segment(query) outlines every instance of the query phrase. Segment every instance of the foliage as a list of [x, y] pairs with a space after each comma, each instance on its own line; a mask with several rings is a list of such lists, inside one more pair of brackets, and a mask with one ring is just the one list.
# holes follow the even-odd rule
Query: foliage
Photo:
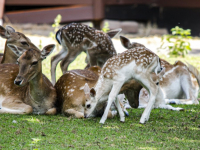
[[102, 31], [106, 33], [107, 32], [110, 30], [109, 27], [109, 23], [108, 22], [104, 22], [104, 27], [103, 25]]
[[[62, 17], [59, 13], [55, 19], [54, 18], [54, 23], [52, 25], [53, 29], [54, 27], [54, 32], [50, 32], [49, 36], [53, 39], [55, 40], [55, 35], [58, 30], [60, 26], [60, 23], [62, 19]], [[57, 49], [59, 49], [59, 44], [56, 44]]]
[[171, 29], [172, 34], [164, 35], [162, 38], [162, 43], [160, 47], [162, 49], [167, 47], [169, 50], [169, 55], [172, 56], [180, 56], [185, 57], [186, 53], [187, 55], [190, 50], [191, 52], [190, 43], [188, 40], [189, 39], [191, 39], [191, 30], [189, 29], [184, 30], [178, 26], [175, 26], [177, 27]]

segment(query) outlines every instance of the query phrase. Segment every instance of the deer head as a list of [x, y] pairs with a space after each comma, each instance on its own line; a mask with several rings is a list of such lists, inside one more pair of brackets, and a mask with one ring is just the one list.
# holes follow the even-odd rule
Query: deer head
[[165, 73], [165, 68], [161, 68], [163, 69], [159, 72], [161, 73], [155, 74], [156, 73], [151, 73], [151, 77], [153, 81], [156, 85], [159, 85], [159, 83]]
[[[3, 38], [7, 39], [5, 48], [4, 57], [1, 63], [16, 63], [17, 58], [21, 55], [19, 54], [22, 53], [27, 49], [30, 48], [36, 48], [36, 46], [35, 45], [31, 43], [30, 39], [23, 34], [19, 32], [15, 32], [15, 31], [16, 30], [9, 26], [5, 26], [7, 27], [5, 28], [2, 26], [0, 26], [0, 36]], [[12, 51], [7, 45], [9, 44], [14, 45], [18, 47], [18, 51], [19, 53], [12, 53]]]
[[132, 44], [129, 39], [123, 36], [120, 36], [120, 40], [122, 45], [126, 48], [129, 49], [137, 47], [146, 47], [144, 45], [136, 42], [132, 42]]
[[[19, 47], [16, 46], [11, 44], [8, 44], [8, 46], [16, 55], [20, 56], [17, 61], [19, 65], [19, 72], [14, 82], [14, 84], [15, 84], [19, 86], [23, 86], [26, 84], [35, 77], [38, 73], [42, 71], [42, 66], [41, 62], [52, 52], [55, 46], [54, 44], [45, 46], [41, 52], [39, 49], [30, 49], [24, 50]], [[25, 52], [22, 52], [23, 51]]]
[[91, 90], [87, 83], [84, 85], [84, 91], [86, 100], [84, 114], [86, 114], [91, 117], [92, 117], [92, 113], [94, 110], [97, 103], [96, 99], [95, 101], [96, 92], [94, 88], [91, 88]]

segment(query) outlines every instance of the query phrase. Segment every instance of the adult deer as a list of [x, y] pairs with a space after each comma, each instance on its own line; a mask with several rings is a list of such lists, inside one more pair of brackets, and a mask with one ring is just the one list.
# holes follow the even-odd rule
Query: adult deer
[[8, 46], [8, 44], [17, 45], [15, 46], [19, 47], [21, 51], [22, 50], [30, 48], [35, 48], [37, 49], [35, 45], [31, 43], [30, 39], [23, 34], [19, 32], [15, 32], [15, 31], [16, 30], [9, 26], [5, 26], [7, 27], [5, 28], [2, 26], [0, 26], [0, 36], [3, 38], [7, 39], [5, 45], [5, 47], [3, 56], [3, 58], [1, 53], [1, 64], [10, 63], [16, 63], [18, 58], [18, 54], [17, 56]]
[[41, 52], [38, 48], [32, 49], [22, 50], [21, 48], [14, 45], [8, 44], [8, 47], [19, 57], [18, 62], [19, 66], [16, 64], [0, 64], [0, 84], [1, 82], [0, 91], [0, 113], [23, 114], [28, 114], [32, 113], [37, 114], [56, 114], [56, 109], [54, 106], [56, 99], [56, 92], [53, 86], [49, 80], [42, 74], [42, 60], [46, 58], [52, 51], [56, 45], [47, 45]]
[[151, 110], [155, 102], [156, 97], [158, 97], [158, 86], [154, 83], [149, 75], [152, 71], [156, 73], [161, 71], [161, 67], [159, 57], [151, 51], [146, 48], [142, 47], [130, 49], [122, 53], [107, 60], [107, 61], [103, 67], [101, 74], [94, 89], [93, 87], [90, 92], [94, 95], [86, 102], [85, 109], [85, 117], [90, 117], [97, 105], [97, 104], [107, 100], [108, 98], [108, 103], [103, 115], [99, 123], [104, 123], [107, 117], [108, 112], [113, 101], [115, 101], [119, 112], [120, 117], [120, 121], [124, 122], [125, 120], [124, 114], [119, 104], [119, 100], [116, 98], [123, 84], [130, 81], [131, 79], [135, 79], [145, 87], [149, 91], [150, 95], [148, 106], [145, 109], [140, 120], [140, 123], [145, 123], [149, 118]]
[[[199, 104], [198, 100], [197, 100], [200, 82], [200, 75], [197, 69], [191, 65], [190, 64], [186, 65], [180, 61], [178, 61], [173, 65], [162, 59], [161, 60], [161, 66], [165, 67], [166, 70], [165, 73], [161, 79], [160, 84], [160, 86], [163, 92], [166, 103], [174, 102], [180, 104]], [[144, 47], [146, 47], [144, 45], [137, 43], [131, 43], [130, 40], [120, 35], [120, 39], [122, 44], [125, 48]], [[144, 88], [140, 93], [140, 101], [142, 100], [148, 102], [148, 93]], [[147, 105], [141, 105], [141, 101], [140, 103], [140, 107], [144, 107]]]
[[121, 31], [121, 29], [118, 29], [110, 31], [106, 33], [102, 32], [104, 31], [97, 30], [93, 28], [83, 24], [77, 23], [72, 23], [65, 26], [58, 30], [56, 34], [56, 38], [59, 44], [62, 45], [62, 50], [56, 55], [51, 58], [51, 76], [53, 84], [55, 84], [56, 80], [55, 73], [58, 62], [61, 61], [60, 66], [63, 73], [64, 74], [68, 69], [69, 64], [83, 51], [87, 53], [87, 57], [86, 61], [92, 66], [97, 65], [101, 67], [103, 66], [107, 59], [112, 57], [112, 56], [116, 55], [116, 51], [113, 45], [111, 40], [115, 35]]
[[[93, 66], [89, 68], [84, 70], [80, 70], [80, 69], [68, 71], [63, 75], [59, 79], [55, 85], [55, 86], [57, 93], [57, 108], [64, 114], [68, 116], [72, 116], [76, 118], [83, 118], [84, 116], [84, 109], [85, 103], [90, 95], [90, 91], [89, 86], [93, 87], [96, 83], [99, 77], [101, 70], [101, 68], [97, 66]], [[107, 103], [105, 102], [98, 105], [95, 110], [92, 117], [101, 116], [102, 116], [104, 109], [105, 108]], [[109, 111], [108, 116], [108, 118], [112, 118], [116, 115], [116, 111]]]

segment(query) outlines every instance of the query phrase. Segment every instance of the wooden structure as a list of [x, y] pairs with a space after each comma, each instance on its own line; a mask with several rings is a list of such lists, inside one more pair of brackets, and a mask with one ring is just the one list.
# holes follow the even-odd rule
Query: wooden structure
[[[103, 1], [101, 0], [47, 0], [5, 0], [0, 0], [0, 2], [6, 1], [5, 2], [5, 6], [23, 6], [23, 10], [9, 11], [5, 10], [4, 14], [11, 22], [16, 23], [52, 23], [54, 19], [58, 14], [62, 14], [62, 22], [78, 21], [89, 20], [93, 20], [94, 22], [95, 23], [102, 20], [104, 18], [103, 7]], [[30, 9], [26, 9], [27, 6], [32, 6], [34, 7]], [[1, 11], [0, 13], [0, 18], [1, 16]], [[41, 7], [44, 6], [43, 8]]]
[[[54, 18], [58, 15], [56, 14], [61, 14], [62, 16], [62, 20], [63, 22], [88, 20], [99, 21], [103, 19], [104, 19], [104, 11], [105, 5], [120, 5], [139, 4], [143, 4], [156, 6], [163, 7], [185, 7], [200, 8], [200, 1], [198, 0], [143, 0], [0, 0], [0, 18], [2, 18], [3, 14], [3, 7], [5, 3], [5, 6], [23, 6], [24, 8], [25, 9], [14, 11], [7, 11], [6, 9], [4, 14], [11, 22], [16, 23], [52, 23]], [[27, 6], [34, 6], [34, 9], [26, 9]], [[43, 8], [41, 7], [44, 6]]]
[[[95, 27], [98, 28], [102, 19], [106, 18], [110, 19], [139, 20], [146, 20], [150, 18], [146, 16], [152, 16], [152, 14], [156, 14], [154, 18], [159, 18], [160, 14], [165, 7], [164, 15], [172, 10], [176, 14], [179, 10], [183, 12], [185, 9], [189, 10], [194, 9], [194, 15], [199, 7], [200, 8], [200, 0], [0, 0], [0, 20], [3, 16], [9, 19], [13, 23], [52, 23], [57, 14], [62, 14], [62, 22], [83, 21], [89, 20], [93, 21]], [[141, 10], [137, 11], [132, 11], [132, 8], [128, 13], [126, 6], [143, 6], [147, 6]], [[18, 9], [10, 10], [6, 8], [13, 7], [19, 8]], [[106, 10], [114, 7], [115, 11], [108, 11]], [[132, 15], [132, 18], [124, 17], [127, 14]], [[176, 18], [180, 19], [181, 14]], [[162, 21], [163, 18], [161, 18], [161, 23], [166, 23]], [[151, 8], [156, 8], [152, 12]], [[126, 14], [121, 13], [127, 11]], [[142, 17], [141, 11], [144, 15]], [[134, 15], [138, 15], [135, 18]], [[182, 19], [187, 19], [186, 17]], [[106, 14], [106, 11], [109, 13]], [[164, 16], [164, 20], [166, 20]], [[188, 18], [191, 19], [191, 17]]]

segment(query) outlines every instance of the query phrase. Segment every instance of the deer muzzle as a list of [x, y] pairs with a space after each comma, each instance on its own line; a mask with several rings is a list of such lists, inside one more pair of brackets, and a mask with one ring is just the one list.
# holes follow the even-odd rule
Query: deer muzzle
[[20, 86], [22, 84], [23, 80], [23, 78], [21, 76], [17, 76], [15, 80], [14, 79], [14, 84]]

